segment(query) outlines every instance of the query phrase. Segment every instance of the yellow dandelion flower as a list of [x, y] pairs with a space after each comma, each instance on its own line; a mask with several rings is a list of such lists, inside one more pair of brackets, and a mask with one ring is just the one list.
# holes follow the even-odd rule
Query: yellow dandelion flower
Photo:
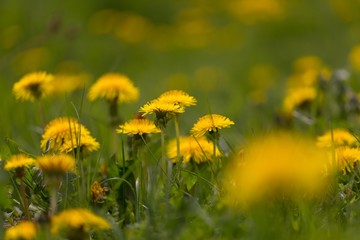
[[185, 111], [183, 107], [177, 104], [172, 103], [159, 100], [160, 99], [155, 99], [151, 101], [150, 101], [140, 108], [140, 112], [144, 113], [143, 114], [143, 116], [149, 114], [155, 113], [157, 116], [160, 115], [165, 115], [169, 114], [172, 115], [180, 113], [182, 113]]
[[91, 134], [84, 134], [82, 133], [78, 136], [74, 134], [73, 133], [72, 137], [69, 137], [64, 141], [59, 150], [59, 152], [66, 153], [70, 153], [74, 151], [76, 152], [78, 150], [81, 154], [86, 155], [90, 154], [92, 152], [96, 151], [100, 148], [100, 144], [96, 141], [96, 139], [91, 136], [89, 135]]
[[140, 135], [154, 133], [158, 133], [162, 131], [153, 123], [153, 122], [148, 119], [144, 118], [139, 118], [141, 119], [133, 119], [124, 123], [123, 125], [119, 125], [119, 128], [115, 131], [118, 133], [126, 134], [131, 135], [136, 135], [134, 134]]
[[349, 60], [352, 67], [356, 72], [360, 72], [360, 44], [359, 44], [355, 46], [351, 49], [349, 56]]
[[326, 148], [342, 146], [350, 146], [354, 145], [358, 142], [356, 138], [348, 131], [344, 129], [333, 129], [333, 131], [328, 131], [322, 135], [317, 138], [317, 144], [319, 147]]
[[[187, 163], [191, 160], [196, 163], [200, 163], [205, 162], [212, 159], [213, 155], [213, 143], [209, 142], [205, 137], [196, 138], [192, 136], [185, 137], [179, 137], [180, 145], [180, 157], [183, 163]], [[177, 159], [177, 148], [176, 139], [172, 139], [169, 143], [167, 147], [167, 156], [175, 163]], [[218, 148], [216, 148], [216, 156], [220, 156], [220, 152]]]
[[160, 101], [169, 102], [167, 103], [177, 104], [183, 107], [187, 107], [191, 106], [196, 105], [197, 100], [193, 97], [183, 91], [179, 90], [172, 90], [164, 93], [159, 96], [158, 99]]
[[14, 154], [16, 155], [12, 155], [6, 162], [4, 167], [5, 169], [5, 170], [9, 171], [14, 169], [27, 167], [31, 166], [35, 164], [35, 160], [34, 159], [29, 157], [24, 154]]
[[103, 187], [96, 181], [92, 184], [91, 189], [91, 197], [92, 201], [96, 203], [100, 203], [104, 202], [104, 201], [106, 194], [106, 187]]
[[30, 240], [35, 239], [37, 231], [37, 229], [35, 223], [29, 221], [26, 221], [22, 222], [17, 225], [7, 229], [5, 233], [5, 240]]
[[57, 155], [46, 155], [38, 157], [36, 163], [40, 170], [44, 173], [48, 175], [58, 175], [67, 172], [73, 172], [75, 169], [75, 160], [73, 156], [66, 154], [61, 154]]
[[316, 88], [312, 87], [300, 87], [296, 88], [290, 89], [284, 99], [283, 104], [283, 110], [285, 114], [291, 115], [294, 110], [301, 105], [307, 102], [311, 102], [312, 101], [316, 98], [317, 94]]
[[[236, 207], [245, 208], [264, 201], [275, 200], [283, 198], [295, 200], [306, 198], [320, 197], [324, 192], [328, 183], [328, 176], [326, 172], [329, 161], [328, 155], [326, 151], [316, 147], [315, 142], [311, 140], [295, 134], [279, 132], [263, 136], [249, 142], [240, 155], [233, 158], [224, 173], [223, 185], [225, 189], [225, 201], [228, 205]], [[332, 173], [329, 170], [328, 174]]]
[[124, 75], [116, 73], [107, 73], [99, 78], [91, 87], [88, 94], [89, 101], [93, 101], [99, 98], [105, 99], [111, 102], [116, 102], [120, 103], [127, 102], [132, 102], [137, 101], [139, 96], [139, 92], [138, 88], [136, 88], [128, 77]]
[[52, 82], [54, 94], [58, 94], [69, 93], [74, 91], [78, 89], [84, 88], [86, 84], [89, 79], [89, 75], [84, 73], [78, 73], [76, 74], [56, 74], [54, 77], [54, 81]]
[[45, 152], [49, 151], [67, 153], [72, 151], [75, 149], [79, 149], [85, 153], [89, 153], [98, 150], [100, 146], [98, 142], [91, 136], [89, 130], [81, 124], [79, 122], [77, 119], [69, 117], [60, 117], [53, 120], [45, 126], [45, 130], [43, 136], [42, 134], [41, 147], [42, 151]]
[[210, 114], [202, 117], [197, 120], [199, 121], [196, 122], [191, 130], [191, 134], [195, 136], [195, 137], [199, 137], [204, 135], [208, 132], [218, 132], [218, 130], [224, 128], [228, 128], [235, 123], [228, 118], [224, 116], [217, 114]]
[[33, 101], [36, 99], [44, 98], [52, 94], [53, 88], [51, 83], [54, 79], [53, 75], [49, 74], [45, 72], [34, 72], [24, 75], [19, 81], [14, 84], [13, 88], [13, 92], [17, 100], [21, 100], [26, 101], [26, 100]]
[[64, 231], [73, 231], [88, 232], [91, 230], [107, 230], [111, 228], [109, 222], [103, 218], [94, 214], [90, 210], [78, 208], [76, 209], [70, 209], [62, 211], [60, 214], [56, 215], [52, 218], [51, 225], [51, 232], [56, 235], [60, 234]]
[[341, 147], [336, 149], [336, 159], [337, 167], [343, 171], [344, 173], [349, 172], [351, 172], [355, 166], [360, 160], [360, 149], [358, 148], [352, 148], [348, 147], [344, 146], [346, 147]]

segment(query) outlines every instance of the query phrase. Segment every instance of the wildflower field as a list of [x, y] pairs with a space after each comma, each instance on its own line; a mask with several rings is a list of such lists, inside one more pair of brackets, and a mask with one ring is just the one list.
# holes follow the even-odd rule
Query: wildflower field
[[16, 240], [78, 239], [359, 239], [360, 226], [360, 0], [263, 0], [103, 1], [45, 1], [1, 0], [0, 5], [0, 197], [1, 218], [0, 239]]

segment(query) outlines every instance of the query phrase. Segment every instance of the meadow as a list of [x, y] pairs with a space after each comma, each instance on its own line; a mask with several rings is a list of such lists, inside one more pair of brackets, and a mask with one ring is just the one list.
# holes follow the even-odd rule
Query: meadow
[[47, 1], [1, 0], [0, 5], [0, 82], [0, 207], [2, 211], [0, 239], [302, 239], [358, 239], [360, 220], [360, 166], [360, 27], [359, 0], [325, 0], [305, 1], [295, 0], [153, 1]]

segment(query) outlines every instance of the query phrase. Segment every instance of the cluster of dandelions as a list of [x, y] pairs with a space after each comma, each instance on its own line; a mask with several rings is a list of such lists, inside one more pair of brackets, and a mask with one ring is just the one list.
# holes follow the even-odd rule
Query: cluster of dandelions
[[[109, 223], [104, 219], [93, 214], [90, 210], [82, 209], [65, 209], [58, 213], [58, 191], [62, 183], [64, 174], [71, 173], [76, 175], [80, 178], [84, 177], [79, 169], [88, 155], [99, 149], [100, 145], [90, 132], [78, 119], [71, 117], [57, 117], [45, 125], [40, 144], [40, 148], [43, 154], [36, 157], [25, 154], [15, 154], [8, 159], [4, 168], [20, 180], [20, 190], [25, 218], [28, 220], [8, 229], [6, 233], [6, 239], [33, 238], [40, 227], [30, 222], [33, 216], [29, 206], [24, 183], [25, 172], [31, 168], [40, 171], [44, 176], [44, 185], [48, 188], [50, 196], [48, 214], [51, 220], [51, 234], [65, 236], [70, 239], [84, 239], [91, 229], [105, 230], [110, 228]], [[218, 146], [219, 130], [223, 128], [227, 128], [235, 123], [223, 115], [213, 114], [203, 116], [195, 123], [188, 136], [180, 136], [179, 117], [185, 112], [185, 108], [196, 105], [197, 100], [185, 92], [178, 90], [172, 90], [162, 94], [157, 98], [150, 101], [139, 109], [139, 113], [135, 118], [118, 125], [116, 132], [127, 135], [146, 146], [150, 134], [161, 133], [161, 141], [163, 168], [167, 176], [171, 176], [171, 166], [176, 162], [200, 164], [220, 157], [222, 153]], [[111, 127], [121, 121], [118, 112], [118, 107], [121, 103], [137, 101], [140, 92], [125, 75], [114, 73], [108, 73], [100, 77], [91, 87], [88, 93], [88, 100], [104, 99], [108, 103]], [[17, 100], [30, 101], [39, 100], [54, 95], [59, 77], [43, 72], [34, 72], [26, 75], [14, 84], [13, 92]], [[103, 202], [104, 189], [96, 180], [91, 188], [92, 198], [99, 202]], [[174, 120], [176, 133], [176, 138], [170, 141], [165, 146], [165, 134], [169, 120]], [[153, 121], [145, 117], [151, 114], [156, 115]], [[147, 167], [142, 162], [139, 167]], [[27, 231], [20, 232], [21, 227]]]
[[40, 171], [44, 176], [44, 183], [47, 187], [50, 193], [50, 197], [49, 210], [48, 214], [51, 220], [51, 233], [54, 235], [63, 235], [70, 239], [84, 239], [91, 229], [100, 229], [98, 230], [110, 229], [110, 224], [104, 219], [95, 215], [88, 210], [84, 209], [65, 209], [57, 216], [58, 192], [61, 185], [64, 173], [70, 173], [77, 174], [76, 165], [76, 161], [82, 161], [88, 154], [99, 149], [100, 145], [91, 135], [87, 128], [74, 118], [65, 117], [61, 117], [51, 121], [45, 128], [40, 146], [44, 154], [35, 158], [23, 153], [12, 155], [6, 162], [4, 168], [20, 180], [20, 195], [22, 202], [24, 214], [27, 221], [10, 228], [6, 232], [5, 239], [34, 239], [37, 231], [37, 226], [29, 221], [34, 217], [29, 208], [29, 204], [25, 190], [24, 178], [29, 168], [34, 168]]

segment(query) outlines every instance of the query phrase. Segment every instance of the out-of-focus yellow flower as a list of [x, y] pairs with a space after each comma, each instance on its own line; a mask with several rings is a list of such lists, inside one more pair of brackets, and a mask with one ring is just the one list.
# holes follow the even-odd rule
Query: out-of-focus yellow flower
[[133, 102], [138, 100], [139, 94], [139, 90], [135, 87], [133, 83], [127, 76], [117, 73], [107, 73], [100, 77], [91, 87], [88, 94], [89, 101], [93, 101], [99, 98], [102, 98], [110, 102], [116, 102], [120, 103], [127, 102]]
[[214, 132], [218, 132], [218, 130], [224, 128], [228, 128], [235, 123], [228, 118], [224, 116], [217, 114], [210, 114], [202, 117], [198, 119], [198, 120], [194, 125], [191, 130], [191, 134], [196, 137], [200, 137], [204, 135], [209, 132], [209, 133]]
[[0, 34], [0, 43], [1, 47], [6, 48], [4, 49], [9, 49], [17, 45], [23, 33], [21, 28], [20, 25], [12, 25], [5, 28], [4, 28]]
[[53, 91], [53, 87], [52, 83], [54, 76], [45, 72], [32, 72], [22, 77], [19, 81], [14, 84], [13, 88], [13, 92], [17, 100], [26, 100], [33, 101], [36, 99], [40, 99], [51, 95]]
[[312, 102], [316, 97], [317, 96], [317, 92], [315, 88], [313, 87], [298, 87], [300, 88], [295, 88], [289, 89], [287, 94], [284, 99], [283, 104], [283, 110], [285, 114], [290, 115], [291, 115], [294, 110], [301, 105], [308, 102]]
[[115, 131], [118, 133], [126, 134], [131, 135], [141, 135], [145, 134], [158, 133], [162, 131], [152, 122], [149, 119], [143, 118], [136, 119], [138, 118], [125, 122], [123, 125], [119, 125], [119, 128]]
[[196, 105], [197, 100], [192, 96], [191, 96], [183, 91], [179, 90], [170, 90], [172, 91], [168, 91], [160, 95], [158, 98], [159, 101], [168, 102], [168, 103], [177, 104], [183, 107], [187, 107]]
[[[200, 137], [196, 138], [193, 136], [189, 136], [185, 137], [179, 137], [180, 145], [180, 157], [183, 163], [187, 163], [193, 161], [198, 164], [204, 162], [211, 160], [214, 156], [213, 157], [214, 151], [214, 147], [213, 143], [209, 142], [205, 137]], [[167, 155], [173, 162], [177, 162], [177, 146], [176, 139], [172, 139], [169, 143], [167, 147]], [[216, 156], [222, 155], [217, 147], [215, 151]]]
[[360, 149], [358, 148], [353, 148], [346, 146], [344, 147], [340, 147], [336, 149], [336, 160], [337, 166], [341, 171], [342, 169], [343, 173], [350, 172], [352, 171], [356, 164], [358, 164], [360, 160]]
[[34, 159], [29, 157], [24, 154], [14, 154], [16, 155], [12, 155], [6, 162], [4, 168], [5, 170], [9, 171], [14, 169], [27, 167], [31, 166], [35, 164], [35, 160]]
[[278, 74], [276, 68], [273, 66], [269, 64], [260, 64], [252, 67], [250, 70], [248, 78], [248, 83], [252, 86], [253, 90], [250, 93], [251, 100], [256, 103], [265, 103], [267, 99], [267, 92], [270, 88], [274, 84]]
[[84, 155], [88, 154], [99, 149], [100, 145], [90, 134], [89, 130], [74, 118], [65, 117], [61, 117], [53, 120], [45, 126], [45, 130], [42, 136], [41, 144], [41, 148], [43, 152], [51, 151], [53, 152], [68, 153], [75, 150], [79, 150]]
[[352, 146], [357, 144], [358, 142], [355, 136], [353, 135], [348, 131], [344, 129], [334, 129], [329, 131], [328, 131], [322, 135], [317, 137], [317, 145], [322, 148], [327, 148], [343, 146]]
[[116, 25], [114, 27], [114, 32], [117, 37], [122, 40], [131, 43], [137, 43], [146, 40], [151, 34], [153, 30], [153, 26], [151, 22], [145, 17], [135, 13], [131, 12], [118, 12]]
[[351, 22], [360, 20], [360, 18], [358, 10], [360, 7], [360, 2], [357, 0], [350, 0], [346, 1], [340, 0], [329, 0], [330, 4], [330, 5], [335, 13], [337, 14], [340, 19], [347, 22]]
[[266, 21], [274, 19], [278, 19], [284, 16], [284, 7], [280, 0], [255, 0], [257, 1], [249, 0], [232, 0], [228, 2], [228, 10], [241, 21], [248, 24], [253, 24], [262, 21]]
[[40, 69], [46, 69], [50, 58], [51, 58], [51, 55], [50, 50], [44, 47], [36, 47], [34, 48], [27, 49], [24, 51], [22, 51], [15, 55], [14, 59], [12, 62], [12, 68], [13, 68], [15, 72], [22, 73], [33, 71]]
[[63, 233], [70, 234], [76, 234], [76, 232], [83, 233], [87, 233], [91, 230], [107, 230], [111, 228], [110, 224], [103, 218], [92, 213], [90, 210], [78, 208], [79, 209], [70, 209], [62, 211], [60, 214], [54, 216], [51, 221], [51, 234], [58, 235]]
[[180, 106], [180, 105], [162, 101], [158, 99], [153, 99], [155, 100], [150, 101], [140, 108], [140, 112], [142, 112], [144, 116], [145, 115], [154, 113], [158, 116], [167, 115], [173, 115], [185, 112], [184, 107]]
[[28, 221], [24, 221], [15, 226], [6, 229], [5, 236], [5, 240], [30, 240], [35, 239], [37, 233], [37, 229], [35, 223]]
[[359, 44], [355, 46], [351, 49], [349, 56], [349, 60], [352, 67], [356, 72], [360, 72], [360, 44]]
[[225, 202], [231, 206], [240, 207], [249, 207], [253, 204], [274, 200], [291, 199], [295, 201], [303, 199], [321, 196], [327, 184], [327, 175], [326, 170], [330, 170], [327, 166], [329, 162], [328, 154], [324, 151], [316, 147], [315, 143], [311, 140], [295, 134], [280, 132], [262, 136], [252, 141], [245, 147], [242, 155], [234, 157], [228, 166], [224, 174], [223, 185], [226, 193], [225, 198]]
[[53, 88], [53, 92], [56, 94], [70, 93], [78, 89], [84, 88], [86, 84], [89, 79], [89, 75], [87, 74], [81, 73], [79, 74], [56, 74], [54, 77], [54, 81], [52, 82]]
[[297, 58], [293, 63], [293, 70], [295, 74], [303, 73], [308, 71], [311, 70], [319, 70], [323, 68], [324, 67], [324, 63], [323, 62], [318, 56], [312, 55], [307, 55]]
[[40, 170], [45, 174], [51, 176], [56, 175], [60, 175], [67, 172], [73, 172], [75, 169], [75, 160], [73, 156], [66, 154], [60, 154], [58, 155], [46, 155], [38, 157], [36, 163]]

